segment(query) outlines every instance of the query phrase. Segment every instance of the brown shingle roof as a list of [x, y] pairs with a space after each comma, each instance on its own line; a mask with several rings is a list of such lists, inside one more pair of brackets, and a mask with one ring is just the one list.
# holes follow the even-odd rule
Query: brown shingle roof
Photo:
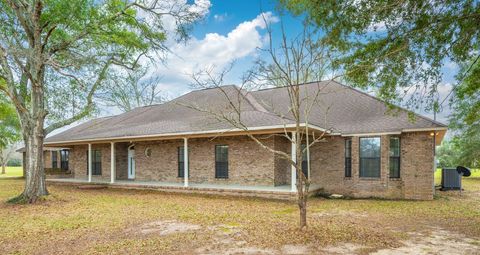
[[[278, 88], [261, 90], [247, 93], [235, 86], [225, 86], [223, 87], [193, 91], [166, 103], [138, 108], [119, 115], [91, 120], [87, 122], [46, 139], [46, 144], [64, 142], [94, 139], [105, 139], [148, 136], [195, 132], [211, 132], [217, 130], [228, 130], [236, 128], [228, 123], [217, 118], [211, 112], [236, 117], [235, 108], [241, 108], [241, 119], [243, 124], [252, 128], [279, 126], [286, 124], [294, 124], [293, 118], [289, 117], [289, 100], [286, 88]], [[411, 129], [445, 127], [445, 125], [418, 115], [415, 122], [410, 121], [405, 110], [399, 111], [396, 115], [386, 114], [387, 108], [383, 102], [367, 94], [340, 84], [336, 82], [326, 81], [305, 84], [300, 86], [302, 95], [310, 100], [316, 91], [320, 91], [309, 116], [309, 123], [325, 129], [331, 129], [335, 133], [349, 134], [358, 133], [389, 132]], [[197, 111], [201, 109], [206, 111]]]

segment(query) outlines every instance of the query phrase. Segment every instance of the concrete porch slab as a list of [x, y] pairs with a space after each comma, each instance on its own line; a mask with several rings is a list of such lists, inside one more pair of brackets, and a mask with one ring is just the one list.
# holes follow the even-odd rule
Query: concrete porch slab
[[[152, 189], [166, 192], [187, 193], [207, 194], [216, 195], [234, 196], [255, 197], [269, 198], [273, 199], [292, 200], [296, 199], [296, 193], [290, 191], [290, 185], [274, 186], [258, 186], [238, 185], [232, 184], [228, 185], [214, 184], [206, 184], [190, 183], [188, 187], [185, 187], [183, 183], [162, 182], [154, 181], [119, 180], [112, 183], [106, 180], [95, 179], [90, 182], [86, 179], [64, 178], [50, 178], [46, 181], [52, 184], [75, 185], [73, 186], [88, 185], [97, 185], [106, 186], [110, 188], [133, 189]], [[310, 192], [312, 194], [317, 192], [321, 187], [311, 185]]]

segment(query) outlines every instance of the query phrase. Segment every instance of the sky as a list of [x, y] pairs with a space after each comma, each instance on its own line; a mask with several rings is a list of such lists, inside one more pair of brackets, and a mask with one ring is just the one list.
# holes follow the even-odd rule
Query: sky
[[[282, 24], [288, 37], [297, 35], [302, 31], [301, 19], [285, 13], [281, 16], [276, 10], [276, 1], [267, 0], [184, 0], [204, 17], [194, 25], [189, 41], [179, 43], [174, 40], [170, 40], [166, 43], [170, 50], [163, 63], [159, 62], [150, 68], [149, 76], [162, 77], [159, 88], [168, 98], [175, 98], [194, 89], [191, 85], [193, 82], [191, 76], [195, 72], [209, 67], [218, 70], [224, 69], [234, 61], [235, 63], [231, 71], [225, 80], [225, 84], [239, 84], [243, 73], [253, 66], [253, 61], [259, 57], [259, 48], [265, 47], [269, 40], [266, 29], [265, 20], [269, 23], [273, 31], [272, 41], [277, 43], [281, 32]], [[440, 89], [440, 98], [446, 97], [455, 81], [454, 75], [458, 72], [458, 67], [453, 63], [446, 60], [443, 69], [443, 80]], [[438, 115], [437, 120], [446, 123], [449, 111], [447, 102], [446, 107], [442, 113]], [[105, 108], [100, 112], [103, 116], [121, 113], [116, 108]], [[433, 118], [431, 113], [420, 111], [420, 113], [428, 117]]]

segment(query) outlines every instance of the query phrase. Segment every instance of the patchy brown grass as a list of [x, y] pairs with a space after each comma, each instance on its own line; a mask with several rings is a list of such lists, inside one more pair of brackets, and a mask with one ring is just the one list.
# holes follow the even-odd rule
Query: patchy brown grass
[[[295, 203], [255, 199], [173, 194], [150, 191], [118, 190], [83, 190], [66, 186], [49, 186], [51, 194], [46, 200], [34, 205], [12, 205], [0, 202], [0, 254], [78, 254], [127, 253], [131, 254], [200, 253], [290, 253], [296, 250], [317, 253], [347, 252], [368, 253], [383, 249], [396, 249], [407, 244], [413, 235], [430, 236], [440, 230], [455, 234], [461, 243], [461, 237], [469, 237], [469, 246], [480, 247], [480, 178], [464, 179], [465, 190], [461, 195], [457, 192], [442, 193], [432, 201], [345, 200], [334, 200], [314, 198], [309, 201], [309, 228], [304, 233], [297, 229], [298, 214]], [[23, 180], [0, 179], [0, 200], [4, 201], [22, 191]], [[354, 250], [336, 249], [345, 246]]]

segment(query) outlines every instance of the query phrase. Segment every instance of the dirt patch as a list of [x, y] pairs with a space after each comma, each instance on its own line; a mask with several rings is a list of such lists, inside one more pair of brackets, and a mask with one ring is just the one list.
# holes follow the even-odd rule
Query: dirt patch
[[450, 231], [439, 229], [434, 229], [429, 236], [425, 236], [424, 234], [418, 233], [413, 234], [413, 238], [403, 242], [403, 246], [396, 248], [380, 250], [372, 254], [379, 255], [385, 255], [394, 253], [397, 254], [466, 254], [480, 254], [480, 250], [479, 241], [464, 236]]
[[[375, 251], [368, 254], [375, 255], [404, 254], [420, 255], [443, 254], [460, 254], [471, 255], [480, 254], [480, 241], [465, 237], [465, 236], [449, 231], [441, 229], [433, 229], [430, 234], [425, 234], [417, 232], [408, 233], [411, 237], [409, 240], [403, 241], [399, 247], [393, 248], [388, 248]], [[374, 249], [371, 247], [350, 243], [346, 243], [338, 245], [326, 247], [320, 250], [328, 254], [363, 254]]]
[[163, 235], [167, 235], [175, 233], [180, 233], [189, 231], [193, 231], [201, 229], [201, 226], [193, 224], [190, 224], [173, 220], [167, 221], [156, 221], [144, 224], [140, 226], [128, 229], [126, 232], [141, 235], [148, 235], [152, 234]]
[[350, 243], [343, 243], [345, 244], [334, 245], [328, 246], [320, 250], [322, 251], [326, 254], [357, 254], [358, 252], [359, 251], [364, 249], [367, 247], [356, 244]]
[[284, 245], [282, 249], [282, 254], [298, 255], [307, 254], [311, 254], [308, 247], [304, 245]]

